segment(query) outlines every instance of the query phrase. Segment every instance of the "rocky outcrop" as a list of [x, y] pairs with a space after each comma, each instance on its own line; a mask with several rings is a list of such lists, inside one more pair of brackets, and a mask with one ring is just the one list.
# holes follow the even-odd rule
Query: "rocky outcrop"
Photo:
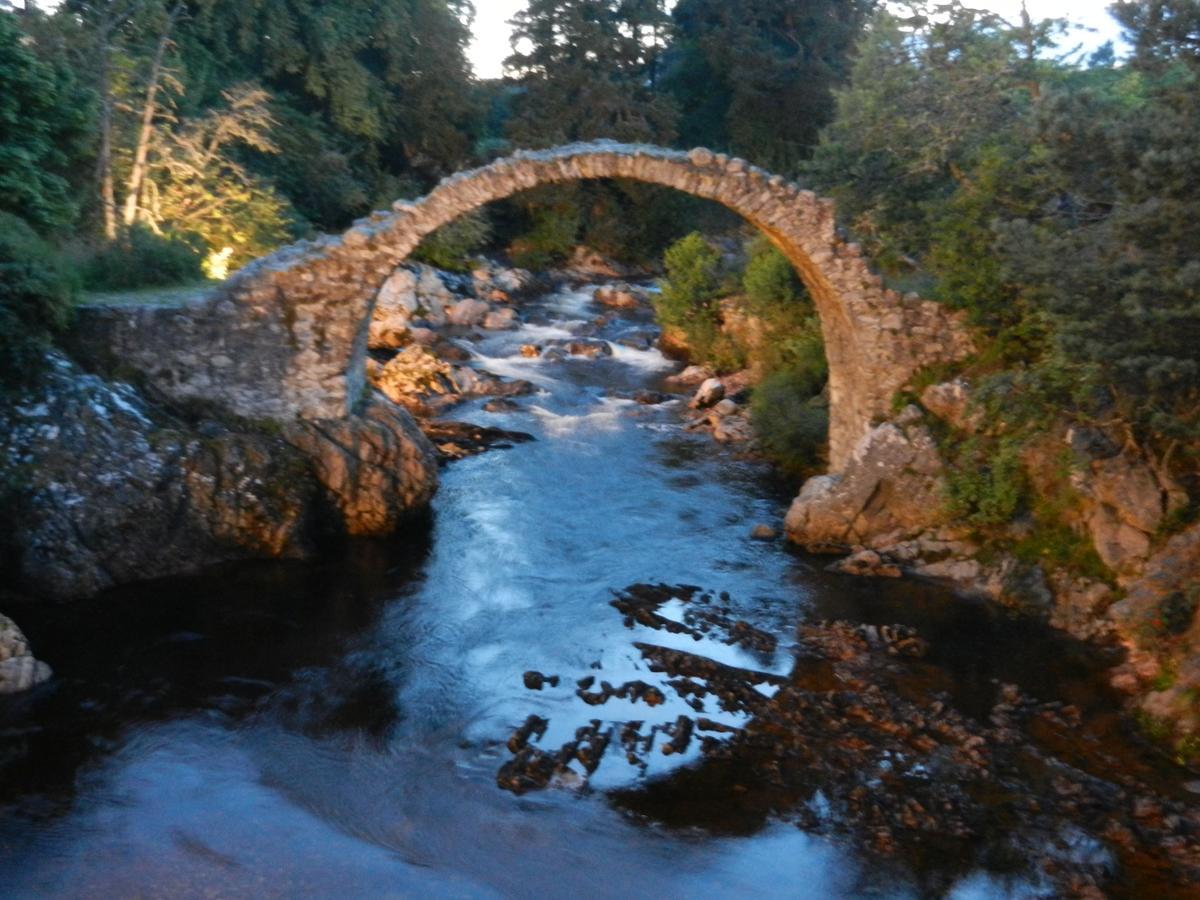
[[442, 272], [426, 265], [405, 265], [397, 268], [387, 279], [379, 289], [369, 325], [368, 346], [372, 348], [400, 348], [409, 342], [408, 333], [411, 321], [416, 317], [435, 325], [444, 325], [446, 321], [446, 310], [460, 299], [460, 295], [452, 291]]
[[[875, 426], [861, 439], [842, 472], [808, 479], [789, 511], [785, 524], [789, 538], [811, 551], [850, 554], [830, 568], [852, 575], [908, 574], [935, 580], [965, 595], [979, 596], [1039, 617], [1081, 639], [1119, 640], [1129, 649], [1129, 661], [1113, 673], [1113, 684], [1130, 693], [1144, 713], [1170, 724], [1182, 741], [1200, 733], [1200, 526], [1194, 526], [1163, 544], [1158, 535], [1166, 519], [1187, 500], [1181, 488], [1140, 454], [1098, 430], [1063, 425], [1028, 443], [1020, 457], [1035, 494], [1055, 499], [1065, 525], [1087, 540], [1112, 575], [1111, 583], [1040, 562], [1025, 562], [1004, 549], [1026, 536], [1033, 523], [1015, 520], [985, 541], [948, 512], [945, 467], [924, 412], [911, 405], [892, 420]], [[960, 431], [973, 432], [982, 424], [982, 413], [971, 406], [968, 384], [958, 380], [926, 389], [921, 396], [923, 407]], [[1114, 584], [1126, 592], [1121, 600]]]
[[919, 410], [911, 406], [894, 421], [878, 425], [860, 439], [842, 473], [809, 478], [789, 510], [784, 524], [791, 539], [811, 550], [848, 549], [855, 546], [886, 547], [915, 538], [944, 521], [943, 463]]
[[1138, 706], [1153, 718], [1173, 723], [1177, 732], [1184, 735], [1200, 736], [1200, 560], [1200, 524], [1195, 524], [1172, 538], [1148, 561], [1143, 574], [1130, 585], [1124, 598], [1110, 607], [1108, 616], [1117, 626], [1131, 652], [1129, 661], [1117, 675], [1117, 685], [1139, 694]]
[[371, 315], [367, 339], [370, 349], [398, 349], [414, 341], [413, 328], [439, 328], [446, 325], [477, 326], [498, 330], [513, 327], [518, 319], [512, 307], [494, 304], [506, 304], [535, 288], [539, 281], [526, 270], [505, 268], [491, 262], [477, 268], [468, 278], [422, 264], [404, 264], [397, 267], [379, 289]]
[[81, 597], [121, 583], [194, 571], [217, 562], [253, 557], [304, 557], [316, 553], [321, 539], [333, 535], [387, 534], [407, 515], [425, 507], [437, 483], [433, 450], [402, 410], [380, 398], [370, 401], [363, 413], [332, 422], [254, 423], [222, 416], [218, 409], [175, 409], [152, 402], [131, 386], [85, 373], [64, 357], [54, 356], [44, 385], [0, 409], [0, 481], [5, 493], [0, 525], [8, 583], [40, 596]]
[[448, 362], [431, 347], [414, 345], [406, 348], [383, 365], [368, 360], [368, 378], [386, 397], [417, 415], [424, 417], [445, 409], [467, 398], [483, 396], [504, 397], [531, 393], [535, 388], [530, 382], [522, 380], [508, 381], [467, 365], [456, 365]]
[[349, 536], [387, 535], [398, 531], [414, 510], [423, 509], [431, 500], [437, 485], [436, 458], [431, 445], [411, 417], [403, 409], [375, 394], [360, 415], [337, 420], [302, 420], [287, 428], [287, 442], [307, 455], [319, 482], [341, 516], [341, 527]]

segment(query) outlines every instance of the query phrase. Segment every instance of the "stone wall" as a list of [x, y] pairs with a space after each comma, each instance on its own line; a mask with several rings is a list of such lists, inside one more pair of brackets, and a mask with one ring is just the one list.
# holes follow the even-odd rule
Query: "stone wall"
[[213, 400], [250, 419], [336, 419], [355, 411], [362, 400], [367, 326], [379, 288], [427, 234], [471, 210], [535, 186], [583, 179], [622, 178], [662, 185], [723, 204], [764, 232], [792, 262], [813, 296], [821, 320], [830, 367], [832, 468], [837, 471], [848, 462], [853, 447], [874, 421], [889, 414], [893, 396], [920, 368], [961, 358], [971, 349], [962, 320], [941, 305], [886, 289], [866, 265], [857, 246], [837, 237], [833, 203], [741, 160], [699, 149], [686, 153], [655, 147], [598, 142], [516, 155], [446, 179], [421, 201], [402, 201], [359, 222], [343, 235], [297, 243], [250, 264], [205, 298], [181, 310], [114, 310], [109, 321], [110, 345], [126, 364], [144, 373], [169, 396]]

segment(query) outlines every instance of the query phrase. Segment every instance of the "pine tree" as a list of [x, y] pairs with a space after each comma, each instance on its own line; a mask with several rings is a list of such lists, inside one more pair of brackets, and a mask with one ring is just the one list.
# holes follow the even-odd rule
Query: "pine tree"
[[508, 129], [510, 137], [520, 145], [531, 148], [599, 138], [667, 144], [674, 138], [676, 111], [672, 103], [654, 89], [668, 21], [662, 0], [530, 0], [527, 7], [514, 18], [513, 53], [505, 63], [522, 85]]
[[[510, 141], [521, 147], [536, 148], [596, 139], [671, 144], [678, 114], [672, 101], [656, 87], [669, 24], [663, 0], [529, 0], [527, 7], [514, 18], [513, 54], [505, 63], [520, 85], [506, 129]], [[665, 189], [625, 182], [605, 182], [542, 188], [522, 195], [514, 201], [524, 222], [512, 248], [525, 265], [546, 265], [567, 255], [580, 242], [607, 254], [636, 261], [647, 261], [678, 234], [678, 199]]]
[[850, 53], [876, 0], [747, 0], [735, 4], [722, 0], [680, 0], [673, 13], [678, 33], [678, 45], [668, 83], [686, 114], [681, 123], [681, 137], [687, 145], [702, 145], [744, 156], [773, 171], [793, 174], [815, 144], [819, 130], [833, 115], [832, 89], [848, 75]]

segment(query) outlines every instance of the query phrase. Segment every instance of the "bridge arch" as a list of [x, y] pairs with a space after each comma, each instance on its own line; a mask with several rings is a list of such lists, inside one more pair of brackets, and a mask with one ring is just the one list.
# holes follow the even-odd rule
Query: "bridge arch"
[[247, 266], [222, 285], [208, 301], [214, 323], [200, 329], [218, 341], [219, 351], [199, 354], [191, 372], [168, 372], [167, 392], [221, 400], [242, 415], [255, 418], [340, 418], [352, 412], [364, 392], [366, 335], [375, 296], [385, 280], [427, 234], [475, 208], [540, 185], [585, 179], [622, 178], [666, 186], [725, 205], [763, 232], [790, 260], [811, 294], [821, 321], [829, 364], [831, 399], [830, 468], [840, 471], [874, 419], [889, 414], [893, 396], [921, 367], [962, 357], [970, 344], [960, 319], [941, 305], [887, 289], [867, 266], [858, 247], [837, 237], [833, 202], [745, 162], [699, 148], [690, 152], [602, 141], [514, 155], [447, 178], [421, 200], [397, 202], [390, 211], [372, 214], [341, 235], [293, 244]]

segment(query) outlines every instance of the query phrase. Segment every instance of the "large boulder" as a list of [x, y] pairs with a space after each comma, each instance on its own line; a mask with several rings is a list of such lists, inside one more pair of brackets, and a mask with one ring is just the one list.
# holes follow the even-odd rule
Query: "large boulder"
[[345, 533], [356, 536], [392, 535], [416, 511], [424, 509], [432, 498], [438, 484], [436, 451], [404, 409], [375, 394], [360, 415], [339, 420], [311, 421], [301, 420], [288, 428], [286, 438], [312, 461], [317, 478], [340, 513]]
[[454, 368], [425, 346], [413, 345], [403, 350], [381, 367], [368, 366], [368, 376], [374, 386], [393, 402], [411, 409], [419, 408], [423, 397], [433, 394], [443, 394], [457, 391], [453, 379]]
[[369, 326], [368, 343], [370, 347], [380, 349], [396, 348], [408, 343], [408, 332], [411, 320], [418, 318], [438, 327], [446, 323], [446, 309], [457, 303], [460, 299], [446, 282], [446, 274], [430, 266], [418, 264], [406, 264], [397, 268], [380, 289], [376, 297]]
[[482, 324], [492, 310], [488, 303], [477, 299], [465, 298], [457, 302], [446, 311], [446, 320], [448, 324], [459, 326], [477, 326]]
[[[245, 558], [307, 557], [317, 553], [325, 535], [378, 533], [397, 524], [399, 516], [356, 522], [353, 516], [329, 517], [328, 510], [343, 503], [331, 480], [321, 474], [323, 451], [316, 452], [306, 430], [314, 428], [334, 435], [348, 454], [363, 453], [362, 465], [400, 465], [394, 478], [407, 486], [388, 483], [386, 503], [421, 508], [436, 485], [435, 470], [410, 463], [403, 453], [381, 456], [371, 435], [380, 428], [377, 413], [329, 422], [282, 426], [236, 419], [215, 408], [176, 409], [154, 405], [129, 385], [111, 383], [81, 371], [63, 357], [54, 356], [44, 384], [15, 403], [0, 406], [0, 483], [9, 485], [0, 514], [0, 557], [11, 561], [10, 583], [35, 596], [83, 597], [121, 583], [192, 572], [216, 563]], [[409, 457], [432, 451], [420, 435], [396, 425], [393, 442], [410, 441]]]
[[785, 524], [789, 539], [812, 550], [861, 545], [879, 547], [916, 537], [930, 528], [935, 528], [946, 520], [943, 466], [935, 444], [917, 409], [910, 407], [896, 420], [872, 428], [859, 442], [842, 473], [809, 478], [789, 510]]
[[715, 406], [725, 398], [725, 386], [721, 380], [713, 376], [703, 381], [699, 386], [689, 404], [693, 409], [704, 409]]

